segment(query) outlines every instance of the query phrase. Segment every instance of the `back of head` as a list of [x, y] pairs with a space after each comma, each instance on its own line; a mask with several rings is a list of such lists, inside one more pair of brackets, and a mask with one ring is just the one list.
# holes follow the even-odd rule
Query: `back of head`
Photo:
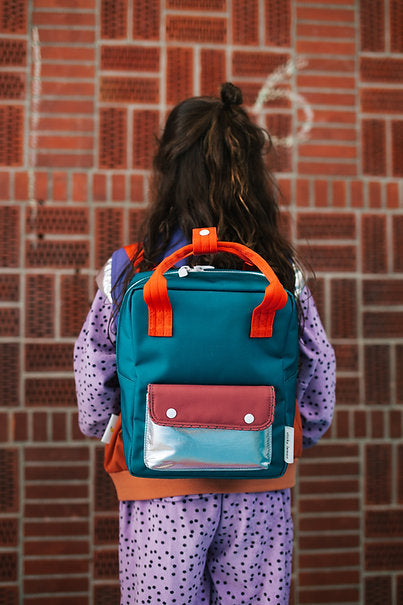
[[[201, 226], [216, 226], [220, 240], [235, 241], [251, 247], [269, 261], [285, 286], [292, 287], [290, 266], [293, 253], [291, 247], [278, 231], [277, 222], [278, 213], [277, 190], [272, 177], [265, 163], [264, 150], [270, 139], [266, 132], [252, 122], [242, 105], [242, 94], [239, 88], [228, 82], [221, 86], [220, 98], [210, 97], [196, 97], [184, 100], [172, 109], [169, 115], [154, 158], [153, 199], [143, 230], [144, 258], [141, 269], [151, 268], [169, 245], [175, 232], [179, 229], [190, 241], [192, 229]], [[217, 261], [220, 266], [238, 266], [238, 262], [232, 257], [225, 255]]]

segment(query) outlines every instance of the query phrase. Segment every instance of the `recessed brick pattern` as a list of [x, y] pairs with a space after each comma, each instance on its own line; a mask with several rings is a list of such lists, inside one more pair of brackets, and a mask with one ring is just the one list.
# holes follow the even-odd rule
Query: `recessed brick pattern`
[[[272, 134], [274, 145], [265, 162], [279, 181], [280, 227], [301, 255], [320, 316], [335, 348], [338, 372], [335, 421], [318, 447], [304, 451], [293, 496], [296, 541], [291, 604], [296, 605], [323, 603], [386, 603], [403, 601], [402, 547], [403, 465], [403, 297], [402, 136], [403, 3], [398, 0], [307, 2], [300, 0], [83, 0], [73, 2], [6, 0], [0, 3], [0, 310], [0, 470], [1, 603], [100, 605], [118, 602], [118, 505], [113, 485], [103, 469], [103, 446], [79, 433], [72, 369], [73, 346], [96, 290], [95, 276], [115, 248], [138, 240], [140, 227], [153, 195], [151, 173], [154, 150], [168, 111], [186, 96], [216, 95], [226, 79], [242, 87], [245, 109], [251, 111], [264, 84], [272, 84], [267, 98], [253, 117]], [[33, 28], [37, 27], [40, 45], [40, 87], [35, 94]], [[288, 60], [298, 58], [298, 68], [292, 72]]]

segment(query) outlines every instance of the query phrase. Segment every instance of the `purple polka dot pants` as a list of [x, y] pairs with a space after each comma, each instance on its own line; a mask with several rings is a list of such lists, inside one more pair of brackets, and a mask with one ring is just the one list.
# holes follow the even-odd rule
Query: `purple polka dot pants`
[[121, 605], [143, 604], [182, 605], [252, 605], [259, 604], [288, 605], [292, 558], [293, 529], [290, 507], [290, 490], [247, 494], [212, 494], [180, 496], [151, 500], [120, 502], [120, 565]]

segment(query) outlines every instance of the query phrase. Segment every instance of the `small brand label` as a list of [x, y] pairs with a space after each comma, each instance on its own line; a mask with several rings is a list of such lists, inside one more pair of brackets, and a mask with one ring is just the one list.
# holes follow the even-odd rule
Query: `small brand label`
[[115, 427], [118, 419], [118, 415], [112, 414], [109, 420], [109, 421], [102, 438], [101, 439], [102, 443], [108, 444], [110, 441]]
[[284, 452], [284, 459], [286, 463], [290, 464], [294, 462], [294, 428], [292, 427], [286, 426], [285, 429]]

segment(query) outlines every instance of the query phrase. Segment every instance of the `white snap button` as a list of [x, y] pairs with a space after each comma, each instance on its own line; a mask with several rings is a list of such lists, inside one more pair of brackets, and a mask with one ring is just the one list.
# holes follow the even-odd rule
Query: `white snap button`
[[206, 236], [210, 234], [210, 231], [207, 229], [204, 229], [200, 230], [199, 234], [202, 236]]
[[166, 416], [171, 419], [175, 418], [177, 415], [177, 411], [173, 408], [169, 408], [166, 412]]
[[255, 419], [253, 415], [249, 413], [244, 416], [244, 420], [246, 424], [250, 424], [254, 422]]

